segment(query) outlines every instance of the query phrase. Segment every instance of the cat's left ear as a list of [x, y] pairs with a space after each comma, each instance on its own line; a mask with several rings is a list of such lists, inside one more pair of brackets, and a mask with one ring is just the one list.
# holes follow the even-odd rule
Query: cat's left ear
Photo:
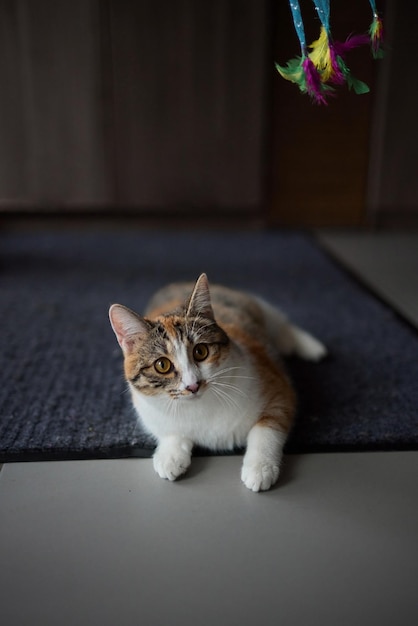
[[112, 328], [117, 338], [119, 344], [125, 354], [129, 354], [133, 347], [135, 338], [141, 335], [145, 335], [149, 332], [150, 328], [149, 322], [131, 310], [124, 306], [119, 304], [113, 304], [109, 310], [109, 317]]
[[198, 279], [188, 302], [186, 316], [200, 316], [212, 319], [214, 319], [214, 313], [211, 304], [209, 288], [209, 283], [206, 274], [202, 273]]

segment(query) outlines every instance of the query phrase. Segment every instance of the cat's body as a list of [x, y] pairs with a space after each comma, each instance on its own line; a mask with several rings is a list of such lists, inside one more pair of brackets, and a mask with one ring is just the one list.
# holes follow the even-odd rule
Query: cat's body
[[190, 284], [172, 284], [156, 294], [143, 317], [120, 305], [113, 305], [110, 310], [111, 323], [125, 356], [125, 375], [131, 389], [133, 403], [145, 428], [157, 439], [158, 445], [154, 457], [154, 467], [161, 477], [173, 480], [185, 472], [190, 463], [193, 446], [199, 445], [215, 451], [230, 450], [236, 447], [246, 447], [241, 477], [246, 486], [255, 491], [268, 489], [277, 481], [283, 447], [292, 424], [295, 411], [295, 394], [277, 355], [294, 353], [304, 358], [318, 361], [325, 353], [325, 348], [313, 337], [289, 323], [281, 313], [263, 300], [220, 286], [209, 287], [206, 276], [202, 274], [194, 287]]

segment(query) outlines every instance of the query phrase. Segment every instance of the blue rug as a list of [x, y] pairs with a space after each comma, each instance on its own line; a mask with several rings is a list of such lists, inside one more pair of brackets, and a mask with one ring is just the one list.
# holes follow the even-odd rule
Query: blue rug
[[122, 374], [122, 357], [107, 318], [109, 304], [118, 301], [140, 312], [155, 289], [172, 280], [193, 280], [204, 270], [211, 280], [255, 292], [283, 308], [294, 321], [320, 338], [330, 350], [330, 357], [318, 365], [291, 359], [287, 364], [300, 399], [297, 423], [287, 445], [286, 452], [393, 450], [418, 449], [418, 335], [395, 312], [371, 295], [323, 252], [310, 236], [298, 233], [160, 232], [140, 231], [125, 233], [58, 232], [1, 234], [0, 241], [0, 319], [2, 348], [0, 352], [0, 461], [55, 459], [112, 458], [151, 455], [155, 443], [138, 426]]

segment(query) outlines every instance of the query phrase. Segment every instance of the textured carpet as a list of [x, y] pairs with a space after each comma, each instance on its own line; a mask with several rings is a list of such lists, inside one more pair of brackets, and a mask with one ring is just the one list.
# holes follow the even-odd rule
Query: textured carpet
[[282, 307], [292, 319], [318, 336], [329, 347], [330, 357], [319, 365], [292, 360], [287, 363], [300, 399], [298, 420], [287, 446], [287, 452], [354, 450], [385, 450], [418, 449], [418, 334], [334, 263], [309, 236], [296, 233], [218, 233], [184, 232], [170, 233], [148, 231], [124, 233], [47, 233], [3, 234], [0, 238], [0, 320], [2, 348], [0, 354], [0, 461], [43, 459], [104, 458], [151, 455], [154, 442], [142, 432], [133, 412], [122, 374], [122, 357], [107, 318], [108, 305], [118, 301], [140, 311], [153, 291], [170, 280], [194, 280], [202, 270], [207, 272], [210, 280], [256, 292]]

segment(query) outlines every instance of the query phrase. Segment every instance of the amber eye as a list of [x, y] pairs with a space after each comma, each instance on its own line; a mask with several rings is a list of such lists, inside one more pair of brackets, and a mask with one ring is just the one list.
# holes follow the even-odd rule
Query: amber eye
[[155, 361], [154, 366], [155, 369], [158, 373], [163, 374], [167, 374], [172, 371], [173, 366], [171, 361], [166, 357], [162, 357]]
[[195, 344], [193, 351], [193, 356], [196, 361], [201, 362], [199, 361], [203, 361], [208, 357], [209, 351], [208, 347], [205, 343]]

